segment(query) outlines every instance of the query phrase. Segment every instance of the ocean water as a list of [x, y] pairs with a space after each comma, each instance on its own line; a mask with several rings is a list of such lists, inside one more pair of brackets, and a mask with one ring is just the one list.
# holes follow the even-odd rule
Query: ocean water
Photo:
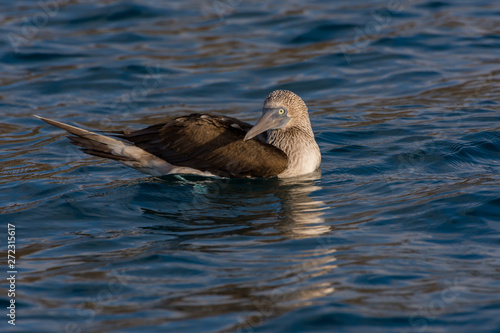
[[[0, 286], [1, 332], [468, 332], [500, 332], [500, 3], [494, 0], [280, 1], [209, 0], [205, 1], [118, 1], [20, 0], [0, 3], [0, 209], [3, 282]], [[196, 112], [227, 114], [253, 123], [258, 119], [264, 98], [275, 89], [289, 89], [300, 95], [309, 106], [312, 125], [323, 157], [320, 171], [297, 179], [230, 179], [149, 177], [120, 164], [85, 155], [69, 143], [63, 132], [32, 117], [36, 114], [95, 130], [139, 129], [171, 117]], [[8, 224], [15, 226], [15, 297], [9, 296], [7, 253]], [[15, 300], [15, 326], [8, 324], [11, 298]]]

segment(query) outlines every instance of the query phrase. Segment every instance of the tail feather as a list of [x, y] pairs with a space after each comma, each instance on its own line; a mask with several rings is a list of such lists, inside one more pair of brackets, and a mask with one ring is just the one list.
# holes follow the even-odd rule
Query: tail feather
[[123, 161], [130, 161], [132, 160], [128, 157], [117, 155], [113, 155], [113, 147], [108, 144], [97, 141], [94, 139], [89, 139], [85, 137], [70, 135], [69, 134], [68, 139], [70, 139], [72, 144], [81, 147], [80, 150], [88, 154], [105, 158]]
[[80, 147], [81, 150], [88, 154], [116, 160], [132, 160], [127, 156], [122, 156], [118, 154], [125, 146], [129, 145], [122, 141], [103, 135], [53, 120], [35, 115], [38, 118], [49, 124], [62, 129], [74, 135], [68, 136], [72, 143]]
[[154, 155], [132, 144], [107, 136], [99, 134], [60, 122], [35, 115], [36, 117], [49, 124], [62, 129], [73, 135], [68, 136], [72, 143], [79, 146], [82, 151], [88, 154], [109, 159], [117, 160], [128, 166], [136, 169], [142, 172], [156, 176], [185, 171], [184, 168], [176, 167]]
[[127, 157], [121, 156], [117, 156], [110, 153], [108, 153], [92, 149], [82, 148], [80, 148], [80, 150], [87, 154], [99, 157], [122, 161], [134, 162], [134, 160]]
[[60, 122], [50, 119], [35, 115], [38, 118], [49, 124], [62, 129], [76, 136], [84, 138], [105, 144], [114, 145], [119, 144], [123, 145], [125, 143], [110, 137], [102, 135], [73, 126]]

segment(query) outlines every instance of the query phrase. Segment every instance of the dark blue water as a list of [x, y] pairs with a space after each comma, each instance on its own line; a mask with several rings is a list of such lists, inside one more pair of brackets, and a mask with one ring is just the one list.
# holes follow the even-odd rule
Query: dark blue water
[[[0, 206], [2, 254], [7, 252], [7, 223], [16, 225], [16, 326], [7, 323], [8, 289], [6, 255], [2, 262], [0, 331], [31, 332], [500, 332], [500, 3], [495, 0], [307, 1], [114, 1], [21, 0], [0, 3]], [[255, 123], [266, 94], [277, 88], [291, 89], [306, 101], [323, 159], [320, 172], [299, 179], [237, 180], [197, 178], [186, 180], [148, 177], [122, 165], [84, 155], [68, 142], [61, 131], [33, 118], [33, 113], [96, 130], [138, 129], [170, 117], [195, 112], [223, 113]]]

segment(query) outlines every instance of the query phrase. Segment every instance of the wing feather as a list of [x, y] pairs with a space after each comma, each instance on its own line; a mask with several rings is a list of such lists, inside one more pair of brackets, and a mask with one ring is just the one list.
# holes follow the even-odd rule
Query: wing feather
[[230, 177], [268, 177], [277, 175], [285, 170], [289, 159], [284, 152], [273, 146], [256, 139], [244, 141], [244, 136], [251, 129], [252, 125], [230, 117], [195, 114], [176, 118], [166, 123], [151, 126], [142, 130], [126, 133], [122, 137], [148, 152], [157, 156], [174, 165], [187, 167], [210, 172], [216, 175]]

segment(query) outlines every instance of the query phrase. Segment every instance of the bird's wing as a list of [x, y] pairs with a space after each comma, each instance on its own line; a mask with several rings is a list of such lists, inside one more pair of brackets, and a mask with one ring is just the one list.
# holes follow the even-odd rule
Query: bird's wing
[[252, 125], [230, 117], [217, 116], [198, 114], [192, 114], [187, 116], [178, 117], [166, 123], [152, 126], [145, 129], [123, 134], [122, 137], [148, 152], [176, 166], [183, 166], [210, 172], [216, 175], [230, 177], [268, 177], [277, 175], [285, 170], [289, 159], [284, 152], [273, 146], [256, 139], [245, 141], [243, 140]]

